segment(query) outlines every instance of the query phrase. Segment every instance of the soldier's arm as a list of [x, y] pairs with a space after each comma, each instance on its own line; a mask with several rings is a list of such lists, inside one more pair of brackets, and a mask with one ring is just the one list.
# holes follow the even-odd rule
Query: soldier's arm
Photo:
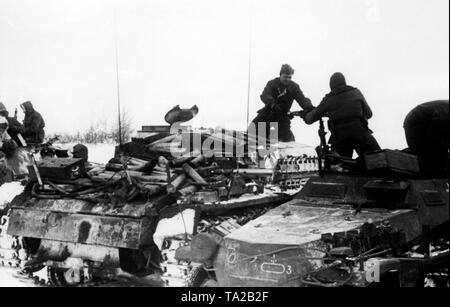
[[306, 124], [310, 125], [314, 123], [324, 116], [326, 116], [325, 115], [327, 111], [327, 106], [326, 99], [324, 99], [319, 105], [318, 107], [309, 112], [305, 115], [304, 120]]
[[23, 134], [25, 132], [25, 128], [24, 127], [20, 122], [13, 118], [10, 122], [10, 129], [15, 133], [19, 133]]
[[274, 89], [271, 82], [269, 81], [263, 91], [263, 92], [260, 97], [263, 103], [267, 106], [268, 106], [275, 103], [276, 101], [273, 94], [274, 90]]
[[306, 97], [298, 85], [295, 85], [294, 88], [294, 98], [302, 109], [308, 111], [309, 111], [315, 108], [314, 107], [312, 104], [310, 99]]
[[368, 119], [372, 118], [373, 114], [371, 109], [362, 93], [360, 92], [362, 104], [363, 114], [364, 117]]

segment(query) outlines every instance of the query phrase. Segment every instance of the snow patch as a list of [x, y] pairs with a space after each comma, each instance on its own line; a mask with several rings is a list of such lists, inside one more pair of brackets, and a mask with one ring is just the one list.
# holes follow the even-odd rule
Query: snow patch
[[10, 183], [6, 183], [1, 186], [0, 187], [0, 208], [2, 208], [12, 201], [16, 196], [20, 194], [24, 191], [24, 186], [20, 183], [22, 182], [12, 182]]
[[165, 238], [175, 237], [181, 235], [185, 234], [192, 235], [194, 228], [195, 210], [191, 209], [187, 209], [171, 218], [161, 219], [158, 223], [157, 228], [153, 236], [154, 241], [157, 246], [161, 250]]

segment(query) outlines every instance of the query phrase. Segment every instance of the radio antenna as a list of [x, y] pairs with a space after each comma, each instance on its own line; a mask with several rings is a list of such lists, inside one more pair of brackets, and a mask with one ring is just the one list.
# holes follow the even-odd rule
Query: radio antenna
[[250, 14], [249, 35], [249, 45], [248, 66], [248, 74], [247, 103], [247, 119], [246, 121], [247, 125], [247, 129], [249, 125], [250, 100], [251, 80], [251, 75], [252, 55], [252, 47], [253, 27], [253, 13], [252, 9], [253, 5], [252, 4], [252, 0], [250, 0]]
[[121, 115], [121, 111], [120, 90], [119, 71], [119, 67], [118, 46], [117, 27], [117, 23], [116, 8], [114, 10], [114, 27], [115, 47], [115, 51], [116, 73], [116, 79], [117, 95], [118, 117], [118, 135], [119, 145], [121, 146], [123, 142], [122, 137], [122, 130]]

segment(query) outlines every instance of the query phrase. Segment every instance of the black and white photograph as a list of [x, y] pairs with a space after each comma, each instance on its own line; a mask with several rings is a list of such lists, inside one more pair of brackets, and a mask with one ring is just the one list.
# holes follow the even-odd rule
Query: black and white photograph
[[164, 294], [175, 303], [263, 303], [275, 300], [275, 288], [449, 288], [449, 0], [41, 0], [0, 0], [0, 288], [158, 288], [173, 288]]

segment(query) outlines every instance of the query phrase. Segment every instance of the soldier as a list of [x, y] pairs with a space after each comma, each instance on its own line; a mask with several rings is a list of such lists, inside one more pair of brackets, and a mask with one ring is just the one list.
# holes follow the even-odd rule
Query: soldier
[[13, 180], [13, 174], [11, 170], [7, 167], [6, 159], [8, 154], [8, 144], [11, 140], [10, 136], [8, 135], [6, 130], [8, 126], [6, 118], [0, 116], [0, 186], [6, 182], [9, 182]]
[[8, 123], [5, 117], [1, 116], [0, 117], [0, 159], [3, 159], [5, 156], [4, 150], [4, 146], [6, 143], [7, 142], [11, 140], [11, 139], [8, 133], [7, 134]]
[[263, 109], [259, 110], [257, 117], [251, 122], [257, 127], [260, 122], [266, 123], [266, 137], [269, 137], [270, 128], [270, 123], [277, 123], [279, 135], [278, 136], [279, 141], [286, 142], [292, 142], [296, 140], [291, 130], [291, 117], [288, 115], [295, 99], [302, 109], [309, 111], [313, 109], [310, 99], [306, 98], [303, 93], [298, 84], [291, 80], [295, 70], [287, 64], [282, 66], [280, 73], [280, 77], [274, 79], [268, 82], [260, 98], [265, 105]]
[[84, 163], [88, 161], [88, 149], [85, 145], [81, 144], [78, 144], [73, 147], [73, 151], [72, 152], [73, 158], [76, 158], [83, 159]]
[[448, 178], [449, 144], [449, 100], [441, 100], [439, 101], [433, 101], [425, 103], [419, 105], [409, 112], [404, 121], [404, 127], [407, 143], [411, 152], [418, 156], [420, 169], [423, 174], [437, 178]]
[[310, 125], [317, 121], [323, 117], [329, 117], [328, 125], [331, 135], [329, 142], [331, 146], [332, 151], [337, 152], [340, 156], [352, 158], [354, 149], [360, 157], [367, 152], [380, 150], [378, 143], [371, 133], [373, 133], [368, 127], [368, 121], [372, 116], [372, 112], [368, 104], [360, 90], [347, 85], [343, 73], [335, 73], [330, 80], [330, 84], [331, 92], [326, 95], [318, 107], [304, 116], [305, 122]]
[[8, 122], [8, 129], [7, 131], [9, 135], [17, 144], [21, 144], [19, 138], [18, 139], [18, 134], [23, 134], [25, 129], [23, 125], [18, 121], [16, 117], [9, 117], [9, 113], [3, 104], [3, 103], [0, 102], [0, 116], [2, 116], [6, 118]]
[[72, 157], [75, 158], [82, 159], [84, 163], [86, 171], [88, 171], [88, 172], [95, 168], [95, 166], [91, 163], [87, 160], [89, 160], [89, 156], [88, 149], [85, 145], [81, 144], [76, 144], [73, 148], [72, 153]]
[[28, 174], [27, 166], [29, 162], [28, 156], [26, 150], [22, 148], [18, 148], [17, 143], [9, 135], [7, 131], [8, 129], [8, 122], [6, 118], [0, 115], [0, 168], [8, 169], [17, 178], [25, 176]]
[[34, 108], [31, 102], [28, 101], [20, 105], [25, 113], [25, 117], [23, 122], [24, 128], [24, 135], [26, 142], [32, 143], [39, 144], [43, 142], [45, 135], [44, 129], [45, 123], [40, 113], [34, 110]]
[[0, 156], [5, 157], [7, 158], [12, 156], [17, 148], [18, 147], [16, 143], [12, 139], [7, 132], [8, 126], [8, 122], [6, 118], [2, 116], [0, 116]]

